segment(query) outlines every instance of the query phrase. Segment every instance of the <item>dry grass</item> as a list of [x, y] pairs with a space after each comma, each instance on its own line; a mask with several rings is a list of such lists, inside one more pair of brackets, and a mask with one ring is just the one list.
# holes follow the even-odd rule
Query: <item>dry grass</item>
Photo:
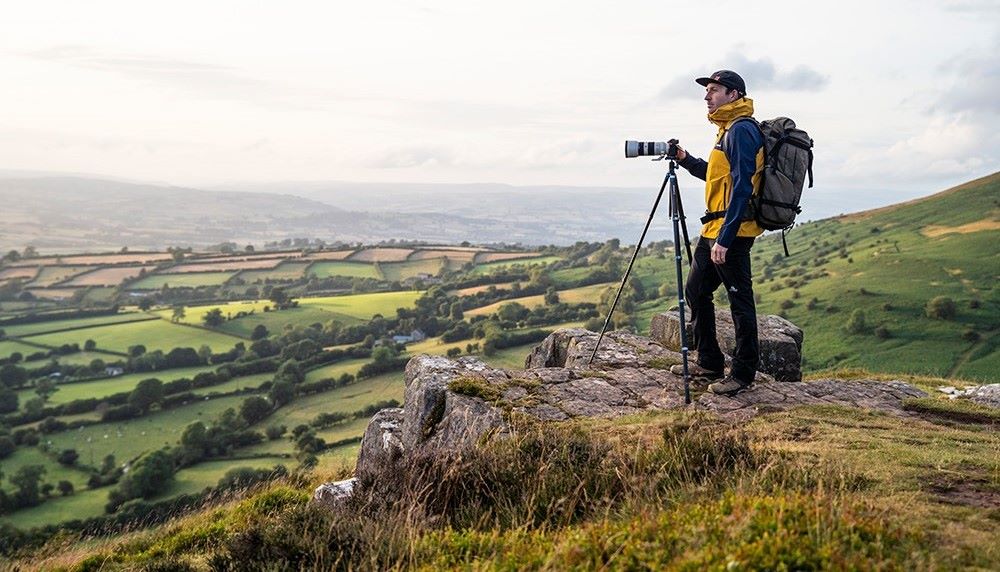
[[920, 230], [921, 234], [927, 237], [932, 238], [951, 233], [965, 234], [974, 232], [996, 230], [1000, 230], [1000, 220], [993, 218], [988, 218], [957, 226], [952, 227], [937, 225], [930, 225], [925, 227]]
[[327, 260], [332, 261], [345, 260], [357, 251], [352, 249], [351, 250], [333, 251], [324, 251], [311, 253], [304, 258], [308, 260]]
[[40, 267], [34, 266], [28, 267], [11, 267], [0, 270], [0, 281], [4, 281], [17, 278], [29, 280], [34, 279], [39, 272]]
[[203, 272], [231, 271], [242, 270], [270, 269], [274, 268], [285, 260], [281, 258], [269, 258], [265, 259], [257, 259], [243, 260], [223, 261], [207, 263], [200, 263], [186, 264], [175, 266], [163, 272], [165, 274], [173, 274]]
[[526, 258], [532, 258], [541, 256], [541, 253], [523, 252], [509, 252], [507, 253], [491, 252], [481, 253], [476, 256], [475, 261], [477, 264], [511, 260]]
[[371, 248], [358, 251], [347, 258], [347, 260], [369, 262], [401, 262], [406, 260], [409, 255], [413, 253], [413, 249], [405, 248]]
[[155, 266], [135, 266], [137, 267], [108, 268], [104, 268], [80, 275], [62, 285], [69, 287], [77, 286], [115, 286], [128, 279], [138, 277], [143, 269], [149, 272], [155, 269]]
[[476, 252], [460, 250], [416, 250], [409, 256], [408, 260], [418, 260], [444, 258], [462, 263], [473, 262], [477, 255]]

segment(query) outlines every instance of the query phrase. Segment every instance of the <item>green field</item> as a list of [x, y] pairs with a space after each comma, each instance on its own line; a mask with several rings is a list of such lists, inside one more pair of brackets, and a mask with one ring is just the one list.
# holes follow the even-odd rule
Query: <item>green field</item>
[[103, 423], [69, 431], [53, 434], [48, 437], [54, 450], [74, 448], [80, 453], [80, 464], [100, 463], [107, 454], [113, 454], [120, 463], [135, 458], [140, 454], [166, 446], [176, 445], [185, 427], [196, 421], [202, 421], [207, 424], [228, 408], [238, 409], [247, 396], [233, 396], [216, 399], [199, 401], [176, 409], [155, 412], [137, 419], [113, 423]]
[[[257, 325], [263, 325], [271, 332], [280, 332], [287, 326], [302, 326], [316, 323], [324, 324], [332, 319], [346, 325], [368, 320], [376, 314], [395, 316], [398, 307], [411, 307], [422, 292], [418, 291], [393, 292], [361, 294], [326, 297], [309, 297], [295, 298], [299, 306], [278, 311], [263, 312], [264, 306], [273, 306], [273, 302], [266, 300], [251, 300], [231, 303], [186, 307], [183, 323], [200, 325], [205, 314], [214, 308], [222, 310], [224, 316], [234, 315], [241, 311], [254, 311], [252, 315], [225, 321], [217, 330], [236, 336], [248, 339]], [[164, 318], [170, 318], [173, 310], [157, 310], [156, 314]]]
[[294, 468], [296, 460], [278, 457], [230, 460], [232, 459], [205, 461], [178, 471], [175, 475], [175, 480], [165, 492], [150, 500], [154, 501], [163, 500], [182, 494], [194, 494], [202, 492], [206, 487], [215, 487], [219, 481], [229, 470], [240, 467], [247, 467], [257, 469], [270, 469], [279, 464], [284, 465], [288, 469]]
[[413, 308], [415, 301], [424, 293], [420, 291], [402, 291], [396, 292], [374, 293], [327, 297], [301, 298], [297, 299], [301, 308], [318, 308], [328, 312], [335, 312], [362, 320], [368, 320], [377, 314], [388, 317], [395, 317], [397, 308]]
[[[23, 357], [37, 352], [46, 350], [11, 340], [0, 340], [0, 358], [5, 358], [16, 352], [21, 353]], [[45, 362], [22, 362], [22, 366], [34, 367]]]
[[228, 281], [236, 272], [203, 272], [199, 273], [169, 274], [159, 274], [148, 276], [128, 285], [129, 290], [145, 290], [160, 289], [166, 284], [171, 288], [212, 286], [221, 285]]
[[[1000, 290], [996, 287], [1000, 262], [995, 222], [1000, 191], [1000, 176], [994, 175], [927, 198], [866, 213], [806, 224], [788, 236], [792, 258], [780, 269], [770, 262], [781, 246], [773, 237], [760, 241], [758, 269], [772, 268], [773, 279], [762, 279], [754, 289], [762, 294], [762, 311], [777, 314], [783, 305], [788, 318], [805, 330], [804, 354], [806, 369], [860, 367], [876, 371], [916, 373], [988, 381], [1000, 381], [1000, 339], [996, 336], [1000, 309]], [[925, 305], [934, 296], [948, 296], [955, 302], [956, 312], [952, 319], [935, 319], [925, 316]], [[855, 309], [864, 312], [866, 327], [859, 333], [848, 333], [844, 328]], [[816, 267], [816, 253], [825, 243], [845, 243], [844, 252], [835, 251]], [[969, 331], [978, 335], [978, 340], [966, 338]], [[881, 337], [874, 329], [885, 328]], [[802, 273], [815, 275], [807, 279]]]
[[290, 430], [300, 424], [307, 423], [321, 413], [329, 413], [333, 412], [352, 413], [376, 401], [395, 399], [402, 403], [404, 386], [402, 372], [391, 372], [352, 384], [348, 386], [317, 394], [296, 399], [286, 406], [279, 409], [262, 424], [285, 424]]
[[[608, 288], [615, 287], [614, 283], [600, 284], [559, 291], [559, 301], [563, 303], [598, 303], [602, 292]], [[544, 295], [535, 295], [501, 301], [485, 306], [465, 311], [466, 316], [488, 315], [497, 311], [499, 307], [507, 303], [516, 302], [528, 308], [534, 308], [544, 305]]]
[[426, 259], [389, 263], [381, 263], [380, 266], [385, 279], [389, 281], [401, 281], [410, 278], [416, 277], [421, 274], [426, 274], [432, 276], [436, 276], [441, 269], [444, 262], [443, 258]]
[[65, 521], [100, 516], [106, 513], [104, 508], [108, 501], [109, 488], [102, 488], [94, 490], [74, 486], [75, 491], [72, 495], [64, 497], [56, 495], [38, 506], [18, 511], [14, 513], [0, 516], [0, 523], [10, 524], [18, 528], [25, 529], [53, 524]]
[[[110, 378], [78, 383], [67, 383], [58, 385], [58, 390], [50, 396], [48, 403], [55, 405], [65, 403], [78, 399], [106, 397], [116, 393], [130, 391], [142, 380], [152, 378], [165, 382], [186, 377], [190, 378], [201, 372], [214, 370], [217, 366], [200, 366], [198, 367], [182, 368], [151, 372], [128, 374]], [[26, 400], [35, 397], [33, 388], [17, 391], [22, 408]]]
[[374, 265], [369, 263], [348, 262], [334, 261], [316, 262], [309, 268], [308, 273], [322, 279], [333, 276], [367, 278], [381, 279]]
[[196, 349], [203, 345], [207, 345], [215, 352], [228, 351], [234, 344], [245, 340], [232, 335], [200, 328], [176, 324], [162, 319], [105, 326], [101, 326], [71, 331], [33, 336], [29, 339], [34, 342], [52, 346], [57, 346], [68, 343], [78, 343], [82, 346], [87, 339], [95, 340], [98, 349], [125, 353], [130, 346], [141, 343], [146, 346], [147, 351], [162, 350], [166, 352], [176, 347], [192, 347]]
[[3, 328], [7, 336], [23, 337], [73, 328], [82, 328], [146, 320], [150, 319], [154, 316], [140, 312], [127, 312], [110, 315], [86, 318], [68, 319], [7, 326]]
[[306, 270], [312, 263], [306, 262], [283, 262], [273, 269], [267, 270], [254, 270], [242, 271], [238, 277], [248, 284], [253, 284], [259, 281], [264, 282], [268, 280], [296, 280], [303, 277]]
[[370, 362], [371, 360], [363, 358], [357, 358], [355, 359], [350, 359], [338, 362], [308, 371], [305, 376], [307, 382], [312, 382], [327, 378], [337, 378], [346, 373], [354, 375], [365, 364]]
[[199, 388], [193, 388], [191, 391], [199, 396], [228, 393], [228, 392], [250, 388], [256, 388], [266, 382], [274, 379], [274, 373], [261, 373], [247, 376], [233, 378], [223, 383], [215, 385]]
[[34, 279], [27, 285], [31, 287], [43, 287], [50, 286], [84, 272], [94, 270], [95, 266], [44, 266], [39, 272]]
[[560, 286], [580, 280], [584, 278], [594, 271], [594, 267], [588, 267], [567, 268], [556, 270], [549, 273], [550, 277], [556, 285]]
[[488, 274], [496, 270], [519, 266], [526, 268], [545, 265], [563, 259], [559, 256], [540, 256], [542, 257], [517, 259], [506, 261], [501, 261], [479, 264], [476, 265], [473, 271], [474, 274]]
[[[247, 312], [262, 313], [265, 307], [273, 307], [274, 303], [268, 300], [244, 300], [246, 301], [226, 302], [195, 306], [184, 306], [185, 316], [178, 321], [181, 323], [202, 326], [205, 314], [216, 308], [220, 309], [224, 317], [234, 316], [240, 312]], [[164, 309], [151, 312], [163, 319], [171, 320], [173, 313], [173, 309]]]
[[[58, 363], [66, 365], [89, 365], [95, 359], [100, 359], [106, 362], [112, 362], [125, 359], [123, 356], [116, 354], [103, 353], [99, 351], [93, 351], [91, 352], [83, 351], [63, 355], [59, 355], [47, 359], [55, 359]], [[28, 362], [38, 364], [46, 363], [46, 360], [35, 362]]]

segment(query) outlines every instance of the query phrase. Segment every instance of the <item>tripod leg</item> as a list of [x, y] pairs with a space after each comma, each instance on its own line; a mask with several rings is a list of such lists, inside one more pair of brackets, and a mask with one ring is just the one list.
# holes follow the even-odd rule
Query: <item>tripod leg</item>
[[601, 342], [609, 324], [638, 254], [642, 246], [644, 239], [655, 214], [656, 210], [673, 171], [672, 167], [660, 188], [646, 223], [621, 282], [619, 288], [605, 321], [594, 349], [590, 358], [588, 364], [592, 363], [595, 357]]
[[[680, 234], [681, 221], [683, 217], [679, 189], [674, 172], [674, 165], [671, 161], [668, 177], [670, 184], [670, 193], [669, 200], [670, 210], [673, 226], [678, 303], [680, 339], [681, 347], [685, 404], [691, 404], [690, 387], [690, 377], [688, 367], [688, 349], [685, 319], [685, 305], [683, 285], [682, 260], [680, 245]], [[684, 236], [686, 245], [688, 249], [689, 263], [691, 258], [690, 250], [685, 227]]]

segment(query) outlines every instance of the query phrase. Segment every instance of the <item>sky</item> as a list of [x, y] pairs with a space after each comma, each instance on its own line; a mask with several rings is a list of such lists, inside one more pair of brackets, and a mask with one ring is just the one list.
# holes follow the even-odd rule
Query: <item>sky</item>
[[[624, 139], [661, 140], [676, 137], [694, 155], [706, 157], [716, 129], [707, 122], [703, 88], [692, 80], [726, 67], [744, 76], [759, 119], [790, 116], [815, 139], [815, 184], [831, 193], [884, 193], [886, 200], [923, 195], [1000, 169], [1000, 1], [680, 2], [383, 0], [379, 2], [307, 1], [37, 1], [8, 3], [0, 20], [0, 110], [0, 169], [85, 173], [190, 186], [279, 181], [342, 181], [540, 185], [659, 186], [664, 165], [622, 156]], [[685, 174], [680, 185], [701, 185]]]

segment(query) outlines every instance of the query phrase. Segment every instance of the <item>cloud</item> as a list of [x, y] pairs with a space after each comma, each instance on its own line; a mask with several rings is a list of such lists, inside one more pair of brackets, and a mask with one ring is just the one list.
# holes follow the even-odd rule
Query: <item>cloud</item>
[[958, 112], [973, 112], [982, 116], [993, 115], [990, 121], [995, 122], [1000, 114], [1000, 99], [996, 96], [1000, 91], [1000, 61], [995, 56], [1000, 50], [1000, 34], [993, 36], [992, 45], [982, 50], [968, 51], [946, 62], [938, 68], [942, 75], [951, 76], [952, 84], [933, 105], [931, 111]]
[[415, 146], [386, 152], [380, 155], [369, 158], [364, 164], [368, 167], [380, 169], [397, 169], [451, 165], [455, 164], [455, 157], [451, 150], [437, 146]]
[[992, 14], [1000, 14], [1000, 5], [994, 0], [962, 0], [954, 1], [946, 2], [945, 10], [953, 12], [973, 14], [973, 15]]
[[692, 70], [680, 77], [675, 78], [660, 91], [659, 98], [663, 99], [679, 96], [689, 96], [697, 87], [694, 83], [695, 78], [704, 76], [720, 69], [730, 69], [740, 74], [746, 82], [748, 91], [752, 94], [758, 90], [771, 91], [819, 91], [826, 87], [829, 81], [823, 74], [805, 65], [799, 65], [786, 71], [778, 70], [770, 58], [751, 59], [741, 53], [733, 51], [729, 53], [723, 61], [699, 70]]
[[181, 90], [200, 97], [223, 100], [235, 100], [269, 106], [300, 108], [312, 108], [321, 106], [324, 101], [332, 99], [344, 99], [336, 94], [293, 88], [278, 82], [251, 77], [234, 68], [209, 63], [169, 58], [146, 54], [109, 52], [86, 46], [65, 45], [24, 52], [25, 56], [38, 60], [116, 74], [137, 81]]
[[995, 128], [991, 128], [978, 121], [968, 113], [931, 116], [918, 132], [907, 138], [898, 140], [887, 146], [860, 148], [845, 160], [839, 174], [849, 179], [878, 181], [885, 186], [896, 186], [903, 184], [954, 183], [997, 171], [1000, 167], [1000, 158], [991, 152], [1000, 146], [1000, 135]]

